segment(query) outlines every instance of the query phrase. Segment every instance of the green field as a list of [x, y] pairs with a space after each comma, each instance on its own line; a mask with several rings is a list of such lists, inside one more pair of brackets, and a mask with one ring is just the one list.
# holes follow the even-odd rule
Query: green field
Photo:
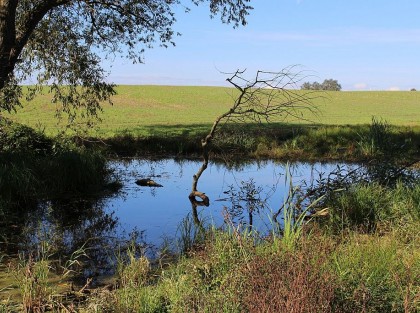
[[[195, 131], [200, 129], [200, 125], [206, 127], [220, 114], [226, 111], [234, 101], [236, 92], [233, 88], [213, 87], [140, 86], [117, 86], [117, 95], [113, 97], [114, 106], [104, 104], [104, 112], [100, 115], [103, 121], [90, 131], [90, 135], [104, 138], [119, 134], [146, 135], [157, 132], [170, 132]], [[414, 126], [420, 126], [420, 92], [398, 91], [377, 91], [367, 92], [342, 91], [340, 92], [320, 92], [320, 97], [313, 101], [313, 105], [319, 110], [317, 116], [306, 112], [304, 116], [314, 124], [342, 125], [369, 124], [373, 115], [395, 125]], [[44, 128], [48, 134], [54, 134], [57, 130], [57, 120], [54, 115], [56, 107], [50, 103], [50, 95], [46, 94], [38, 97], [30, 103], [23, 103], [23, 108], [19, 109], [16, 114], [4, 115], [18, 122], [37, 128]], [[286, 120], [291, 123], [309, 123], [296, 120]]]

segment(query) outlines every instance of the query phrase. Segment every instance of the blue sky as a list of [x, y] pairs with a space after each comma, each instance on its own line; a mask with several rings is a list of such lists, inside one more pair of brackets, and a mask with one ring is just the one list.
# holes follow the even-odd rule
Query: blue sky
[[277, 71], [292, 65], [297, 65], [309, 76], [305, 81], [321, 81], [327, 78], [337, 79], [345, 90], [407, 90], [413, 88], [420, 89], [420, 0], [255, 0], [250, 3], [254, 8], [248, 19], [248, 25], [234, 29], [230, 26], [221, 23], [219, 19], [209, 19], [209, 10], [205, 6], [193, 7], [191, 13], [185, 14], [181, 10], [177, 17], [178, 21], [173, 28], [183, 34], [176, 39], [176, 47], [164, 48], [156, 47], [145, 52], [143, 64], [132, 64], [128, 59], [118, 58], [113, 61], [112, 68], [106, 60], [103, 65], [110, 70], [109, 80], [119, 84], [199, 85], [227, 86], [223, 72], [232, 72], [238, 69], [246, 69], [250, 77], [256, 70]]

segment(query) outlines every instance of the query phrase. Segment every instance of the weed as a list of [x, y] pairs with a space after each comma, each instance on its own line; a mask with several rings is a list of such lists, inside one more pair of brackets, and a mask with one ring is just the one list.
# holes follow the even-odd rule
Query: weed
[[202, 242], [203, 242], [205, 234], [204, 233], [204, 227], [202, 224], [198, 224], [194, 221], [192, 216], [189, 213], [180, 223], [177, 230], [178, 236], [178, 250], [181, 254], [185, 254], [192, 250], [194, 246]]

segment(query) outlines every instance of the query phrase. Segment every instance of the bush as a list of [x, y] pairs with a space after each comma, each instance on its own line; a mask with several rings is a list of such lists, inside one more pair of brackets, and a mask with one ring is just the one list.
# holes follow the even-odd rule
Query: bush
[[41, 155], [51, 155], [56, 147], [56, 143], [52, 139], [47, 137], [41, 132], [35, 130], [27, 126], [15, 123], [2, 119], [0, 119], [0, 152], [25, 153]]

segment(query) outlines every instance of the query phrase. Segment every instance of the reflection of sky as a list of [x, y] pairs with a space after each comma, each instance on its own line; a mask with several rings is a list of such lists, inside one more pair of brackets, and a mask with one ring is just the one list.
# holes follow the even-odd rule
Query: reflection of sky
[[[192, 211], [188, 196], [191, 190], [192, 178], [200, 166], [200, 162], [166, 160], [153, 162], [142, 160], [134, 160], [126, 162], [115, 162], [110, 165], [116, 169], [123, 181], [123, 194], [108, 200], [105, 205], [107, 210], [114, 211], [119, 220], [122, 229], [127, 233], [135, 228], [140, 231], [145, 231], [147, 242], [158, 244], [162, 242], [164, 236], [175, 237], [179, 223]], [[223, 206], [229, 206], [228, 202], [214, 200], [226, 198], [225, 192], [232, 184], [237, 190], [241, 185], [241, 181], [248, 181], [252, 178], [255, 183], [256, 187], [262, 187], [265, 194], [271, 195], [268, 202], [271, 211], [276, 211], [282, 203], [284, 194], [288, 191], [285, 185], [285, 171], [286, 165], [269, 161], [265, 161], [244, 166], [239, 169], [228, 169], [223, 166], [211, 163], [200, 179], [198, 186], [198, 190], [206, 193], [210, 199], [210, 207], [198, 207], [200, 217], [206, 221], [219, 225], [223, 222], [222, 212]], [[323, 164], [319, 163], [311, 164], [302, 163], [289, 166], [293, 177], [294, 184], [317, 177], [319, 172], [329, 172], [336, 168], [336, 164]], [[164, 187], [160, 188], [139, 187], [135, 183], [136, 179], [150, 177]], [[254, 225], [261, 229], [268, 220], [269, 212], [262, 212], [262, 219], [254, 216]]]

